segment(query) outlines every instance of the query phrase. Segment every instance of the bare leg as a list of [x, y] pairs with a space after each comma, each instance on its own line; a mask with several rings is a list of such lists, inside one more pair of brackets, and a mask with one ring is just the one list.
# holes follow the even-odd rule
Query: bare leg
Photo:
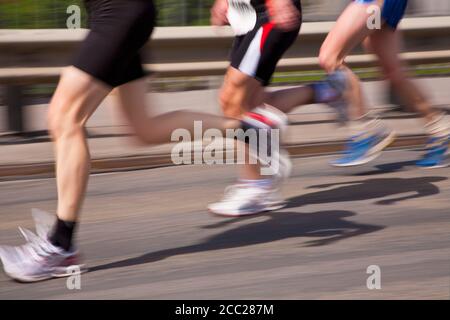
[[[229, 117], [240, 118], [243, 113], [263, 104], [268, 104], [286, 113], [299, 106], [312, 103], [314, 102], [314, 92], [312, 88], [308, 86], [301, 86], [287, 89], [272, 91], [265, 91], [260, 82], [253, 78], [230, 66], [227, 72], [225, 78], [220, 94], [220, 101], [224, 114]], [[246, 163], [239, 168], [239, 175], [242, 179], [251, 180], [261, 179], [260, 168], [259, 164], [251, 164], [247, 158]]]
[[56, 160], [56, 176], [58, 192], [58, 203], [57, 214], [60, 220], [76, 222], [84, 197], [90, 169], [90, 158], [84, 127], [88, 119], [111, 89], [87, 74], [73, 67], [65, 69], [49, 107], [49, 127], [54, 144]]
[[[58, 217], [65, 221], [76, 221], [83, 201], [89, 174], [90, 164], [90, 157], [85, 132], [85, 125], [88, 119], [111, 89], [87, 74], [71, 66], [63, 74], [50, 106], [49, 115], [49, 126], [55, 145], [58, 194]], [[146, 84], [144, 80], [138, 80], [117, 88], [117, 97], [120, 105], [126, 116], [143, 142], [150, 144], [166, 143], [171, 141], [171, 134], [175, 129], [184, 128], [194, 132], [194, 120], [202, 121], [203, 129], [214, 128], [222, 130], [239, 128], [241, 123], [237, 120], [224, 118], [219, 116], [183, 111], [178, 111], [153, 117], [147, 115], [145, 107]]]
[[406, 104], [411, 107], [429, 122], [433, 120], [436, 115], [436, 111], [432, 107], [418, 86], [414, 82], [409, 79], [402, 62], [399, 57], [401, 42], [400, 33], [387, 29], [383, 29], [374, 33], [367, 38], [366, 47], [376, 54], [378, 58], [384, 74], [391, 83], [393, 87], [398, 93]]
[[296, 107], [308, 104], [314, 103], [314, 92], [312, 88], [308, 86], [299, 86], [297, 87], [291, 88], [273, 91], [269, 92], [265, 92], [264, 97], [264, 102], [270, 105], [275, 107], [285, 113], [288, 113]]
[[359, 78], [346, 66], [341, 67], [346, 71], [347, 75], [347, 79], [349, 80], [349, 86], [347, 91], [345, 95], [345, 98], [348, 102], [350, 106], [350, 110], [348, 110], [350, 120], [355, 120], [363, 118], [364, 116], [368, 114], [368, 108], [365, 101], [363, 92]]
[[344, 60], [351, 51], [364, 40], [370, 34], [375, 31], [367, 28], [367, 22], [371, 15], [366, 10], [370, 6], [351, 2], [339, 17], [335, 25], [330, 32], [324, 42], [320, 50], [319, 61], [324, 70], [328, 72], [332, 72], [339, 68], [344, 64]]
[[234, 119], [203, 113], [187, 111], [176, 111], [156, 116], [149, 115], [145, 107], [146, 103], [147, 84], [145, 79], [140, 79], [120, 86], [116, 90], [116, 101], [121, 110], [135, 131], [138, 138], [146, 144], [158, 144], [170, 142], [173, 131], [177, 129], [184, 129], [189, 130], [192, 134], [194, 131], [194, 121], [202, 121], [202, 128], [205, 130], [213, 128], [221, 130], [223, 133], [227, 129], [236, 129], [240, 127], [240, 121]]
[[[364, 101], [359, 79], [345, 65], [345, 59], [350, 52], [359, 44], [372, 34], [378, 32], [378, 30], [369, 28], [368, 23], [373, 13], [366, 9], [374, 4], [364, 4], [353, 2], [347, 6], [347, 7], [339, 18], [335, 26], [329, 34], [321, 48], [319, 60], [322, 67], [329, 73], [334, 73], [339, 69], [345, 71], [348, 82], [348, 90], [346, 90], [346, 98], [349, 103], [349, 112], [351, 120], [348, 133], [352, 136], [351, 143], [347, 144], [346, 151], [342, 157], [331, 163], [336, 166], [346, 166], [361, 165], [375, 159], [394, 139], [395, 133], [387, 128], [381, 121], [367, 117], [368, 113], [368, 109]], [[384, 0], [379, 0], [374, 3], [381, 10]], [[361, 145], [361, 141], [369, 142]]]
[[368, 5], [351, 3], [337, 20], [336, 24], [328, 35], [321, 48], [319, 58], [320, 63], [324, 70], [331, 73], [343, 67], [348, 75], [350, 82], [350, 89], [347, 93], [347, 98], [354, 110], [349, 111], [353, 119], [361, 117], [367, 113], [368, 109], [364, 102], [361, 86], [359, 79], [352, 73], [350, 69], [345, 66], [344, 61], [345, 57], [359, 44], [374, 31], [367, 28], [367, 21], [371, 15], [367, 11]]
[[[240, 119], [243, 113], [256, 107], [264, 103], [264, 89], [259, 81], [251, 77], [232, 67], [230, 67], [226, 73], [224, 82], [220, 94], [219, 99], [225, 116]], [[259, 164], [252, 164], [247, 158], [244, 164], [239, 166], [239, 175], [241, 179], [254, 180], [261, 179], [261, 172]], [[249, 155], [248, 146], [247, 146], [246, 158]]]
[[448, 144], [450, 133], [448, 122], [443, 114], [434, 109], [418, 86], [409, 79], [402, 62], [399, 57], [401, 42], [400, 33], [387, 29], [383, 29], [372, 34], [367, 40], [366, 47], [372, 50], [378, 57], [383, 71], [385, 75], [404, 102], [415, 111], [421, 115], [425, 121], [425, 130], [430, 138], [426, 148], [426, 152], [421, 159], [416, 162], [418, 166], [430, 168], [442, 166], [445, 161], [445, 155], [448, 149]]

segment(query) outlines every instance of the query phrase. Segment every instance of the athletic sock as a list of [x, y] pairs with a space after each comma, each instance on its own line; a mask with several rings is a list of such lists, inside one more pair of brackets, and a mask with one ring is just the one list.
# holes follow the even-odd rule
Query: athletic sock
[[369, 113], [364, 115], [356, 119], [351, 120], [349, 124], [349, 129], [350, 131], [352, 136], [355, 135], [361, 134], [363, 132], [367, 132], [372, 130], [374, 125], [376, 121], [375, 119], [369, 117]]
[[49, 239], [52, 244], [65, 250], [65, 251], [69, 251], [71, 249], [74, 230], [76, 226], [76, 222], [64, 221], [58, 218], [56, 222], [52, 233]]
[[[248, 143], [252, 149], [251, 151], [256, 152], [257, 156], [259, 154], [260, 144], [261, 141], [265, 141], [266, 145], [266, 149], [269, 154], [271, 150], [270, 131], [274, 128], [274, 124], [271, 119], [260, 113], [260, 108], [256, 108], [255, 111], [259, 110], [259, 112], [247, 112], [241, 121], [241, 127], [245, 134], [243, 142]], [[256, 142], [256, 145], [250, 145], [252, 142]], [[263, 134], [265, 139], [262, 139]]]
[[314, 97], [315, 103], [329, 103], [334, 101], [342, 97], [347, 87], [347, 77], [345, 71], [337, 69], [334, 73], [328, 74], [324, 80], [308, 85], [313, 89], [314, 93]]
[[307, 85], [313, 90], [314, 94], [314, 103], [328, 103], [335, 100], [340, 97], [340, 95], [338, 91], [332, 87], [331, 87], [329, 83], [325, 82], [317, 82]]
[[283, 127], [287, 125], [288, 121], [287, 115], [278, 109], [269, 105], [264, 103], [250, 111], [246, 112], [242, 120], [242, 130], [253, 129], [272, 129], [279, 128]]
[[444, 114], [437, 115], [434, 119], [425, 125], [425, 129], [428, 135], [434, 138], [440, 139], [448, 137], [450, 134], [450, 127], [448, 122]]
[[369, 112], [361, 117], [351, 121], [349, 126], [350, 136], [366, 136], [384, 132], [388, 129], [384, 123], [377, 118], [372, 118]]

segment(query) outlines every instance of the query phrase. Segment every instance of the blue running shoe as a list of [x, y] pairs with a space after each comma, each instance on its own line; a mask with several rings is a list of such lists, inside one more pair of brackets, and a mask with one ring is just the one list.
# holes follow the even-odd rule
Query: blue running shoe
[[440, 168], [448, 166], [448, 164], [445, 164], [446, 155], [448, 150], [450, 140], [449, 136], [439, 138], [435, 137], [431, 138], [427, 144], [426, 151], [425, 155], [421, 159], [416, 162], [416, 165], [423, 168]]
[[395, 132], [384, 130], [368, 135], [365, 133], [352, 137], [345, 147], [342, 157], [335, 160], [330, 163], [332, 166], [341, 167], [356, 166], [365, 164], [377, 158], [385, 148], [389, 146], [395, 139]]

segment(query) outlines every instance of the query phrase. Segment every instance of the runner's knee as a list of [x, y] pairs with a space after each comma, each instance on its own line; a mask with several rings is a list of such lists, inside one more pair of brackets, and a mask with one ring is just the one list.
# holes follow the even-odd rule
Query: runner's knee
[[76, 103], [70, 99], [66, 98], [59, 98], [52, 101], [48, 115], [48, 126], [50, 134], [54, 140], [61, 138], [78, 134], [84, 134], [84, 130], [85, 122], [84, 118], [81, 112], [75, 111], [80, 109], [74, 107]]

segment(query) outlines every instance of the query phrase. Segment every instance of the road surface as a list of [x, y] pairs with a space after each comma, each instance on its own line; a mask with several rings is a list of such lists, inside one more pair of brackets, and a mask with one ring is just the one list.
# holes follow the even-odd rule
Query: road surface
[[[79, 234], [79, 244], [91, 271], [81, 276], [81, 290], [68, 290], [65, 278], [27, 285], [11, 282], [0, 270], [0, 299], [305, 299], [383, 299], [450, 298], [450, 169], [422, 170], [414, 168], [410, 161], [420, 154], [416, 151], [388, 151], [372, 164], [347, 170], [332, 168], [326, 164], [332, 157], [296, 158], [292, 179], [284, 185], [283, 193], [289, 200], [288, 207], [280, 211], [243, 219], [226, 219], [213, 216], [205, 210], [206, 204], [219, 198], [225, 186], [233, 182], [235, 176], [233, 166], [185, 166], [97, 175], [91, 178]], [[32, 227], [30, 212], [32, 207], [54, 212], [56, 197], [54, 179], [0, 181], [0, 243], [13, 245], [22, 242], [16, 226]], [[368, 290], [366, 269], [373, 264], [381, 268], [381, 290]]]

